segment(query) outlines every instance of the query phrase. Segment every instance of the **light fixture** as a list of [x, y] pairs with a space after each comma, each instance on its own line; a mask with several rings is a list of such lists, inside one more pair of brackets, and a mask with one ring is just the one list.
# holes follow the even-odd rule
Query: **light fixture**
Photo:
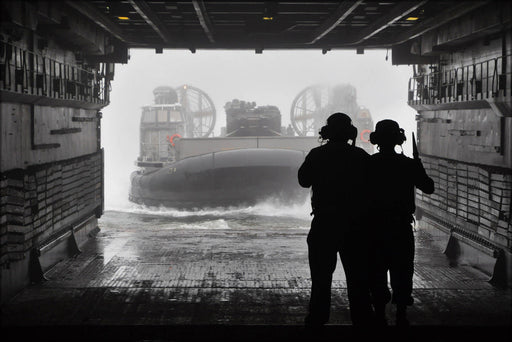
[[117, 18], [120, 20], [128, 20], [131, 18], [124, 16], [118, 16]]
[[405, 19], [408, 21], [415, 21], [419, 19], [418, 17], [409, 17]]
[[264, 7], [262, 15], [262, 20], [267, 21], [273, 21], [277, 14], [278, 14], [277, 8], [277, 4], [276, 2], [268, 1], [263, 2], [265, 7]]

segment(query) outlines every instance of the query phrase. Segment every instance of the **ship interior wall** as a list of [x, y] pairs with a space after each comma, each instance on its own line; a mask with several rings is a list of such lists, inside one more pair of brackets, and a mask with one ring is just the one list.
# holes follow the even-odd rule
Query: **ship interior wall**
[[[421, 157], [428, 174], [435, 180], [435, 192], [430, 196], [417, 191], [418, 216], [421, 228], [429, 230], [445, 249], [445, 253], [458, 262], [471, 264], [487, 272], [494, 280], [511, 284], [512, 246], [511, 196], [512, 190], [512, 166], [511, 59], [511, 33], [501, 31], [494, 34], [478, 35], [479, 30], [500, 22], [500, 15], [511, 15], [494, 10], [480, 17], [466, 16], [451, 26], [433, 31], [422, 38], [421, 49], [426, 55], [437, 56], [440, 61], [415, 80], [423, 90], [417, 91], [415, 99], [410, 98], [409, 104], [417, 110], [418, 136]], [[467, 39], [471, 34], [477, 37], [471, 41]]]
[[[33, 281], [43, 280], [45, 271], [62, 259], [77, 254], [82, 244], [98, 230], [97, 218], [103, 213], [103, 152], [100, 141], [101, 108], [108, 104], [108, 77], [113, 77], [112, 69], [108, 69], [108, 63], [101, 63], [93, 56], [104, 54], [110, 46], [104, 34], [82, 16], [68, 10], [59, 2], [30, 3], [13, 1], [2, 4], [2, 10], [10, 22], [2, 22], [0, 33], [0, 96], [0, 245], [1, 301], [7, 300]], [[47, 28], [63, 28], [53, 31]], [[82, 49], [76, 48], [78, 42]]]

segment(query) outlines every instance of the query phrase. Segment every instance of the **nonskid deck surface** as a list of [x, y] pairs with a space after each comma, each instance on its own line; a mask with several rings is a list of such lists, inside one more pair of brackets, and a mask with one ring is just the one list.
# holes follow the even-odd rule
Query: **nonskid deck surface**
[[[211, 226], [177, 217], [165, 219], [130, 213], [106, 212], [100, 221], [101, 232], [85, 246], [77, 257], [62, 262], [46, 274], [48, 281], [27, 288], [2, 307], [2, 329], [18, 340], [30, 331], [38, 331], [41, 338], [107, 340], [214, 340], [215, 336], [230, 340], [279, 340], [285, 336], [301, 340], [311, 337], [302, 326], [308, 303], [310, 287], [306, 242], [308, 220], [290, 220], [288, 228], [278, 228], [271, 217], [254, 221], [247, 217], [246, 226], [237, 226], [219, 217], [213, 218]], [[430, 236], [421, 231], [416, 231], [416, 266], [414, 280], [415, 305], [408, 311], [412, 327], [406, 332], [415, 335], [415, 340], [438, 340], [448, 333], [455, 333], [466, 341], [486, 337], [506, 340], [506, 336], [499, 337], [496, 333], [509, 334], [511, 322], [511, 290], [497, 288], [488, 283], [488, 276], [468, 266], [451, 267], [442, 252], [431, 244]], [[350, 323], [344, 275], [340, 264], [334, 275], [331, 322], [321, 334], [326, 339], [355, 336]], [[393, 319], [393, 308], [389, 308], [390, 325], [383, 336], [393, 336], [396, 332]], [[272, 229], [265, 226], [264, 221], [274, 222]], [[166, 220], [174, 220], [171, 229]], [[258, 221], [250, 230], [246, 227]]]

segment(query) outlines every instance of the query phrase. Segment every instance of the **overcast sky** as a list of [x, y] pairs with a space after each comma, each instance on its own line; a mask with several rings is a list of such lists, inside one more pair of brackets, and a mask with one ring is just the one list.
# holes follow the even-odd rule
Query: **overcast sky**
[[102, 132], [102, 145], [105, 149], [106, 208], [122, 206], [126, 201], [129, 184], [129, 175], [135, 168], [134, 164], [139, 152], [139, 123], [142, 106], [153, 103], [153, 88], [163, 85], [174, 87], [185, 84], [199, 88], [208, 94], [215, 104], [217, 115], [215, 135], [219, 134], [221, 126], [225, 126], [224, 104], [235, 98], [248, 101], [254, 101], [259, 105], [275, 105], [281, 110], [283, 127], [290, 122], [290, 105], [299, 92], [308, 86], [319, 83], [335, 84], [350, 83], [357, 89], [357, 102], [370, 110], [375, 122], [387, 118], [395, 119], [405, 129], [408, 140], [404, 145], [405, 153], [410, 156], [410, 133], [416, 127], [414, 110], [407, 105], [408, 80], [412, 75], [412, 66], [392, 66], [391, 61], [391, 50], [386, 62], [386, 50], [370, 50], [361, 55], [352, 50], [333, 50], [322, 56], [321, 50], [267, 51], [257, 55], [253, 51], [199, 50], [194, 54], [187, 50], [164, 50], [163, 54], [156, 54], [154, 50], [131, 49], [129, 63], [116, 65], [115, 78], [112, 84], [111, 104], [103, 109]]

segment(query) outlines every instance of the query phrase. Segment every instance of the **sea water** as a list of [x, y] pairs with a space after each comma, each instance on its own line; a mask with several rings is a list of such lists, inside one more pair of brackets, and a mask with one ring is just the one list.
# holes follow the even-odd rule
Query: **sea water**
[[100, 220], [100, 228], [105, 227], [111, 224], [129, 226], [137, 225], [142, 229], [149, 226], [155, 226], [166, 229], [183, 229], [204, 230], [227, 229], [309, 229], [311, 221], [311, 208], [309, 202], [293, 205], [283, 205], [278, 201], [268, 200], [252, 206], [239, 206], [208, 208], [193, 208], [185, 210], [160, 206], [158, 207], [141, 205], [129, 202], [121, 203], [106, 208], [104, 216]]

